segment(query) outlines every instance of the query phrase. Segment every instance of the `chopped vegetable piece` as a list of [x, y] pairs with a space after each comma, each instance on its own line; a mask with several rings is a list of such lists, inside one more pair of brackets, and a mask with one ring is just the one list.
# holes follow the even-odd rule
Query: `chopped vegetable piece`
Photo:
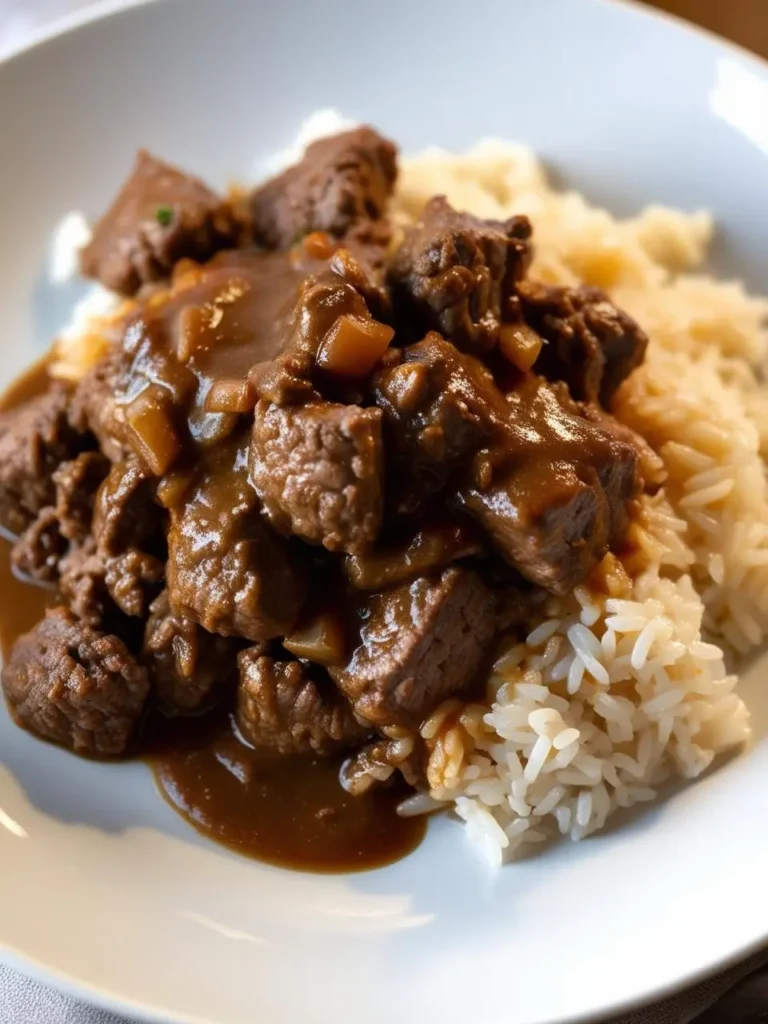
[[394, 328], [375, 320], [355, 315], [343, 315], [338, 318], [327, 333], [320, 347], [317, 358], [318, 366], [331, 373], [348, 377], [364, 377], [370, 373], [385, 353], [394, 335]]
[[126, 421], [129, 431], [129, 439], [134, 450], [155, 476], [164, 475], [169, 469], [181, 450], [181, 443], [173, 423], [171, 412], [166, 399], [161, 388], [150, 385], [135, 398], [126, 408]]
[[173, 217], [173, 209], [168, 206], [159, 206], [156, 210], [156, 218], [159, 224], [163, 226], [168, 226], [172, 223]]
[[303, 240], [303, 246], [305, 254], [311, 258], [321, 260], [331, 258], [336, 247], [331, 238], [326, 232], [316, 231], [305, 236]]
[[237, 414], [246, 413], [252, 410], [255, 404], [255, 395], [247, 379], [223, 378], [213, 382], [205, 400], [205, 408], [208, 412]]
[[156, 495], [158, 503], [168, 509], [175, 507], [181, 500], [194, 479], [194, 473], [189, 470], [174, 470], [162, 478], [157, 485]]
[[529, 371], [539, 356], [543, 343], [543, 339], [538, 333], [525, 323], [518, 324], [504, 324], [501, 328], [499, 342], [499, 346], [504, 356], [523, 372]]
[[343, 664], [346, 652], [345, 636], [344, 629], [339, 617], [329, 612], [321, 612], [305, 622], [283, 641], [283, 646], [296, 656], [326, 666]]

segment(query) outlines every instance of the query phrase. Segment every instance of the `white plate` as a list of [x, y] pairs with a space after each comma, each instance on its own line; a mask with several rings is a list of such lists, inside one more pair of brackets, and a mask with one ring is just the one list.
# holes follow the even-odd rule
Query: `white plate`
[[[387, 869], [342, 878], [295, 874], [247, 861], [199, 838], [165, 805], [142, 765], [95, 766], [37, 742], [0, 717], [0, 939], [7, 961], [127, 1013], [205, 1024], [358, 1023], [529, 1024], [590, 1018], [659, 995], [745, 952], [768, 937], [768, 784], [768, 700], [759, 665], [743, 687], [754, 713], [756, 742], [745, 754], [621, 828], [575, 847], [566, 845], [490, 876], [450, 820], [433, 821], [427, 840], [411, 857]], [[252, 3], [247, 0], [162, 0], [74, 29], [0, 65], [0, 307], [2, 314], [1, 376], [6, 381], [45, 345], [73, 297], [45, 286], [44, 259], [49, 230], [69, 208], [98, 213], [126, 172], [136, 146], [145, 145], [218, 183], [247, 174], [258, 158], [286, 144], [301, 119], [327, 104], [378, 125], [409, 150], [433, 142], [457, 148], [489, 133], [528, 140], [573, 184], [623, 212], [653, 198], [689, 208], [712, 207], [724, 228], [716, 265], [768, 291], [768, 75], [762, 64], [723, 44], [632, 8], [594, 0], [413, 0]]]

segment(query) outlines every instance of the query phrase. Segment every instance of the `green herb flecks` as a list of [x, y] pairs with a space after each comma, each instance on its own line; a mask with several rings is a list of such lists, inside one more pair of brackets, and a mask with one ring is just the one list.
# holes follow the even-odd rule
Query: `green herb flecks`
[[156, 219], [159, 224], [163, 226], [168, 226], [172, 223], [173, 217], [173, 209], [169, 206], [158, 206], [155, 213]]

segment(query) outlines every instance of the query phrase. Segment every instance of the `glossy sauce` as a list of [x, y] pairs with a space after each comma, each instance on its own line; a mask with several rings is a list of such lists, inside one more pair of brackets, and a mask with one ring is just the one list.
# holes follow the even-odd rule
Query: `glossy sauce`
[[[137, 754], [151, 765], [159, 790], [172, 807], [202, 834], [242, 854], [288, 868], [324, 872], [362, 871], [394, 862], [416, 848], [426, 832], [424, 818], [401, 818], [395, 809], [406, 793], [403, 788], [382, 789], [357, 797], [349, 796], [338, 782], [342, 758], [272, 758], [258, 752], [240, 740], [227, 717], [220, 715], [207, 718], [163, 720], [159, 715], [151, 720], [139, 742]], [[16, 577], [10, 563], [11, 541], [0, 534], [0, 650], [5, 660], [17, 638], [35, 625], [56, 598], [55, 592]], [[9, 409], [44, 391], [48, 381], [45, 363], [41, 361], [13, 385], [0, 400], [0, 408]]]
[[362, 796], [351, 796], [341, 787], [338, 777], [343, 758], [270, 757], [241, 742], [227, 717], [205, 721], [170, 723], [155, 741], [156, 750], [149, 754], [158, 786], [169, 803], [203, 834], [243, 854], [284, 867], [321, 872], [344, 872], [365, 870], [391, 863], [410, 853], [421, 842], [426, 830], [424, 818], [403, 818], [396, 814], [396, 806], [406, 794], [402, 788], [376, 790]]
[[0, 653], [5, 661], [16, 639], [35, 625], [55, 598], [55, 593], [45, 588], [31, 584], [17, 577], [11, 567], [10, 559], [11, 541], [0, 534], [0, 593], [2, 597], [0, 604]]

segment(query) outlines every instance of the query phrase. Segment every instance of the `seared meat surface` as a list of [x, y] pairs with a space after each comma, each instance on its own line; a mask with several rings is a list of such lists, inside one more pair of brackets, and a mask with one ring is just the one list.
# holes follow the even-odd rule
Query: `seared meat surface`
[[307, 571], [299, 554], [292, 549], [287, 540], [275, 533], [261, 514], [258, 498], [247, 478], [247, 445], [232, 443], [216, 451], [211, 460], [171, 512], [167, 574], [170, 603], [173, 612], [191, 619], [210, 632], [258, 641], [286, 635], [297, 620], [306, 591]]
[[443, 699], [463, 691], [474, 682], [495, 629], [495, 598], [476, 572], [453, 567], [434, 577], [422, 577], [413, 582], [372, 596], [362, 610], [358, 642], [345, 668], [331, 670], [332, 676], [351, 702], [358, 717], [378, 728], [417, 726]]
[[269, 247], [285, 249], [307, 234], [318, 230], [342, 237], [356, 224], [381, 217], [394, 186], [397, 172], [395, 145], [370, 128], [359, 128], [334, 137], [322, 139], [309, 146], [303, 160], [256, 190], [251, 198], [254, 232], [257, 241]]
[[47, 738], [71, 747], [78, 753], [105, 756], [116, 756], [124, 753], [143, 708], [149, 689], [146, 670], [137, 663], [121, 640], [114, 636], [98, 632], [76, 619], [66, 608], [52, 609], [33, 630], [19, 639], [3, 672], [3, 684], [10, 709], [19, 722]]
[[126, 295], [134, 295], [142, 285], [167, 278], [176, 262], [183, 258], [206, 260], [218, 250], [235, 246], [243, 230], [228, 203], [224, 202], [199, 179], [162, 162], [144, 149], [138, 153], [132, 174], [110, 208], [95, 226], [92, 239], [81, 253], [81, 265], [84, 275], [97, 279], [108, 288]]
[[143, 643], [143, 661], [146, 666], [157, 697], [164, 711], [171, 713], [197, 712], [216, 703], [231, 694], [237, 675], [237, 654], [243, 645], [243, 641], [210, 633], [193, 620], [172, 611], [167, 591], [163, 591], [150, 606]]
[[594, 287], [569, 288], [545, 285], [533, 282], [523, 282], [519, 290], [522, 312], [527, 323], [540, 333], [545, 342], [534, 369], [550, 380], [567, 382], [574, 399], [601, 403], [608, 409], [613, 394], [628, 375], [642, 362], [647, 345], [647, 336], [633, 319], [612, 304], [605, 293]]
[[256, 406], [251, 452], [250, 477], [268, 519], [279, 532], [293, 534], [312, 543], [321, 544], [331, 551], [362, 552], [376, 540], [381, 526], [383, 491], [383, 459], [380, 410], [325, 402], [283, 407], [261, 401]]
[[497, 551], [525, 578], [553, 592], [563, 595], [585, 578], [612, 546], [622, 539], [628, 520], [628, 503], [641, 492], [637, 449], [624, 439], [583, 417], [564, 391], [551, 388], [533, 376], [506, 397], [510, 410], [510, 435], [503, 459], [486, 474], [482, 472], [461, 491], [460, 499], [467, 510], [487, 532]]
[[343, 776], [349, 793], [363, 793], [373, 785], [423, 785], [422, 723], [448, 698], [472, 699], [482, 687], [497, 634], [520, 631], [529, 611], [583, 583], [608, 552], [621, 552], [635, 499], [663, 483], [663, 468], [652, 451], [607, 411], [615, 392], [644, 357], [647, 340], [639, 326], [597, 289], [558, 287], [529, 279], [534, 243], [528, 217], [484, 221], [434, 197], [413, 224], [388, 208], [397, 177], [396, 147], [365, 126], [312, 144], [301, 161], [239, 200], [221, 198], [199, 180], [142, 151], [127, 182], [81, 254], [84, 272], [128, 298], [96, 351], [106, 353], [71, 387], [57, 384], [0, 414], [0, 526], [14, 537], [12, 564], [17, 572], [48, 587], [58, 606], [16, 641], [2, 671], [6, 698], [19, 724], [80, 753], [111, 757], [125, 753], [143, 723], [184, 716], [222, 722], [247, 758], [219, 756], [225, 786], [235, 786], [246, 760], [254, 780], [273, 772], [276, 757], [299, 763], [348, 757]]
[[69, 420], [69, 394], [65, 388], [54, 384], [47, 392], [30, 400], [21, 407], [0, 414], [0, 526], [12, 534], [21, 534], [43, 508], [56, 503], [56, 489], [52, 474], [62, 463], [72, 458], [89, 446], [89, 440], [84, 434], [74, 429]]
[[245, 738], [256, 747], [275, 751], [282, 754], [311, 752], [324, 755], [355, 744], [370, 734], [370, 728], [357, 722], [348, 702], [336, 691], [329, 680], [313, 679], [307, 666], [297, 661], [277, 661], [263, 655], [258, 647], [242, 651], [239, 657], [240, 678], [237, 701], [237, 723]]
[[531, 225], [526, 217], [515, 217], [505, 223], [486, 221], [454, 210], [443, 197], [435, 197], [426, 206], [418, 223], [407, 232], [405, 239], [392, 258], [387, 272], [399, 318], [417, 333], [432, 329], [439, 331], [466, 350], [488, 351], [497, 345], [505, 313], [504, 304], [514, 292], [515, 283], [523, 278], [530, 262]]

